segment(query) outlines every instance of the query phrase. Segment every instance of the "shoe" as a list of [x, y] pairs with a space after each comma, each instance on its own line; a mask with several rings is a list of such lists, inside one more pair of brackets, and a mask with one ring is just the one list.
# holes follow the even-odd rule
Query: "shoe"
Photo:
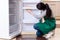
[[52, 37], [53, 35], [54, 37], [55, 32], [52, 31], [47, 34], [42, 37], [44, 37], [48, 39]]

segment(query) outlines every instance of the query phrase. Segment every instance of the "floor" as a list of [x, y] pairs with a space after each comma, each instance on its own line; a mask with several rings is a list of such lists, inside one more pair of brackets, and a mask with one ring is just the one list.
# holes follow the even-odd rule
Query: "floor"
[[[24, 37], [24, 39], [22, 36], [18, 36], [14, 39], [12, 40], [47, 40], [45, 38], [41, 37], [36, 38], [32, 37], [33, 38], [28, 37]], [[55, 36], [51, 38], [47, 39], [50, 40], [60, 40], [60, 28], [57, 28], [55, 31]], [[32, 34], [32, 36], [33, 36], [33, 35]]]
[[[20, 36], [15, 37], [17, 38], [10, 39], [13, 40], [47, 40], [45, 38], [41, 37], [37, 37], [37, 38], [33, 36], [35, 35], [28, 35], [28, 38], [27, 35], [24, 36], [26, 37]], [[51, 38], [47, 39], [50, 40], [60, 40], [60, 28], [56, 28], [55, 33], [55, 35]], [[5, 39], [0, 39], [0, 40], [4, 40]], [[30, 36], [32, 37], [29, 37]]]

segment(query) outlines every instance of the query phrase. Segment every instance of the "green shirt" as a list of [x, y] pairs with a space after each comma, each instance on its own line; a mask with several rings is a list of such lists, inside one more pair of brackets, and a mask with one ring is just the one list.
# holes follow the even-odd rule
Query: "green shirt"
[[43, 23], [40, 22], [38, 23], [37, 24], [39, 28], [39, 30], [40, 30], [44, 33], [42, 34], [46, 34], [51, 31], [55, 29], [56, 27], [56, 22], [55, 18], [48, 18], [44, 17], [45, 22]]

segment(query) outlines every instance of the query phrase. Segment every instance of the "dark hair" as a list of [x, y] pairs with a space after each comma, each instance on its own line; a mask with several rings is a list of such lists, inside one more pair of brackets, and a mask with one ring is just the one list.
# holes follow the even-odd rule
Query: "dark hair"
[[41, 3], [38, 3], [36, 7], [37, 7], [37, 9], [41, 10], [45, 10], [46, 9], [46, 5], [44, 3], [40, 2]]
[[51, 18], [52, 14], [52, 10], [50, 8], [48, 4], [45, 4], [41, 2], [36, 5], [37, 9], [42, 10], [46, 10], [46, 16], [45, 14], [46, 18]]

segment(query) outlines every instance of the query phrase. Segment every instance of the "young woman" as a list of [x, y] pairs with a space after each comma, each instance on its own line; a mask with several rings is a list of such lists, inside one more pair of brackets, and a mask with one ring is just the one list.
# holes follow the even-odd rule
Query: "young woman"
[[[41, 11], [41, 14], [37, 15], [33, 14], [31, 10], [27, 10], [29, 13], [38, 19], [40, 19], [38, 23], [34, 24], [34, 29], [38, 30], [37, 31], [36, 33], [37, 37], [42, 36], [49, 33], [50, 32], [56, 28], [56, 21], [52, 14], [52, 10], [50, 8], [48, 4], [45, 4], [41, 2], [36, 5], [37, 9]], [[42, 22], [42, 20], [44, 17], [44, 22]]]

